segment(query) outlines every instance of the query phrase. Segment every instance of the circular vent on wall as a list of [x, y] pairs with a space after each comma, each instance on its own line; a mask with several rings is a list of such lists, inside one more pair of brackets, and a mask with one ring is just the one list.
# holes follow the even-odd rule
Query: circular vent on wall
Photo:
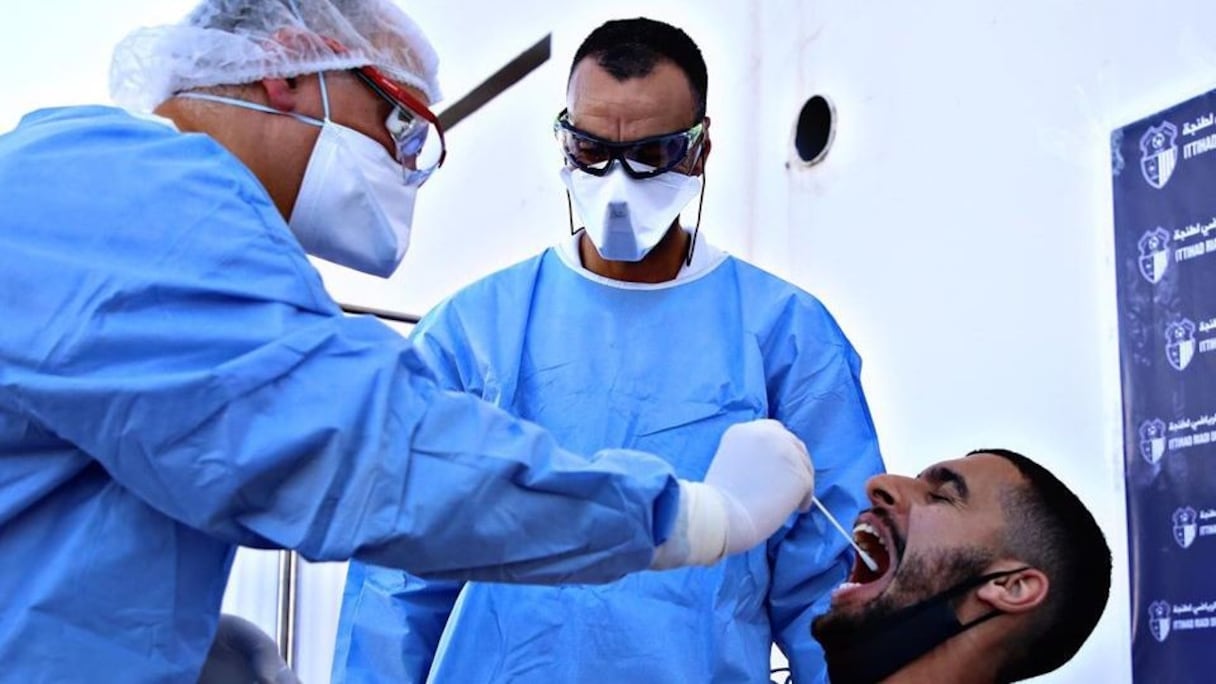
[[794, 150], [799, 161], [806, 166], [816, 164], [824, 159], [834, 139], [835, 127], [835, 110], [830, 101], [823, 95], [814, 95], [806, 101], [799, 113], [794, 129]]

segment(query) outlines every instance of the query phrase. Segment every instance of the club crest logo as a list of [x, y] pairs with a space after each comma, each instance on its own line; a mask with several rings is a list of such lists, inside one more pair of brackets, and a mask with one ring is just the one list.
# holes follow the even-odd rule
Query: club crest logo
[[1175, 171], [1178, 160], [1178, 150], [1176, 142], [1179, 130], [1171, 123], [1165, 120], [1161, 125], [1149, 128], [1140, 139], [1140, 146], [1142, 155], [1141, 168], [1144, 179], [1153, 187], [1159, 189], [1163, 188]]
[[1167, 326], [1165, 331], [1167, 359], [1172, 367], [1179, 371], [1184, 370], [1190, 363], [1194, 356], [1196, 348], [1196, 342], [1194, 338], [1196, 327], [1194, 323], [1188, 319], [1183, 318], [1179, 321], [1171, 323]]
[[1170, 234], [1159, 226], [1155, 230], [1146, 232], [1138, 242], [1138, 246], [1140, 255], [1138, 263], [1141, 275], [1151, 284], [1157, 284], [1163, 276], [1169, 263], [1169, 246]]
[[1169, 635], [1171, 624], [1170, 617], [1171, 605], [1164, 601], [1158, 601], [1151, 604], [1148, 609], [1150, 618], [1149, 627], [1152, 634], [1159, 642], [1164, 642]]
[[1166, 446], [1166, 440], [1165, 436], [1166, 426], [1164, 422], [1159, 419], [1151, 419], [1143, 422], [1139, 428], [1140, 450], [1142, 457], [1151, 465], [1158, 463], [1165, 454]]
[[1172, 517], [1173, 523], [1173, 534], [1175, 540], [1182, 549], [1190, 548], [1196, 537], [1198, 528], [1197, 521], [1197, 512], [1190, 507], [1176, 509]]

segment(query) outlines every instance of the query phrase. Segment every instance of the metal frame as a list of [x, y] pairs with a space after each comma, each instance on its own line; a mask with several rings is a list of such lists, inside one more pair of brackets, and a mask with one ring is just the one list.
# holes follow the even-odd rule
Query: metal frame
[[298, 589], [298, 555], [296, 551], [281, 550], [279, 554], [279, 578], [277, 596], [276, 641], [279, 647], [280, 655], [289, 668], [295, 669], [296, 659], [296, 643], [295, 639]]

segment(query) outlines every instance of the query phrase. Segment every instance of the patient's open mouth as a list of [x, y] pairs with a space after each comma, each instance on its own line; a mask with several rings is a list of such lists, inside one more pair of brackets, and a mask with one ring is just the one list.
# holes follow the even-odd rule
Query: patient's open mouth
[[894, 542], [888, 530], [870, 513], [861, 517], [853, 528], [853, 541], [876, 563], [876, 568], [870, 569], [859, 555], [855, 555], [854, 562], [848, 578], [833, 594], [833, 603], [860, 601], [868, 601], [883, 592], [893, 579], [895, 567], [898, 560]]
[[886, 543], [880, 535], [875, 527], [868, 523], [857, 523], [853, 531], [853, 539], [861, 549], [875, 561], [877, 567], [873, 569], [867, 566], [860, 557], [856, 558], [848, 581], [860, 584], [866, 584], [877, 580], [885, 574], [891, 563], [890, 556]]

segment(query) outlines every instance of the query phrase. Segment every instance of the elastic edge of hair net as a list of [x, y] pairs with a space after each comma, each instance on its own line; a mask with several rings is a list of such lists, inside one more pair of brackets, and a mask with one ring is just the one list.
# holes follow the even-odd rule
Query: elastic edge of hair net
[[[245, 36], [183, 25], [136, 29], [119, 42], [114, 49], [109, 75], [109, 95], [120, 107], [135, 112], [150, 112], [178, 93], [201, 88], [252, 83], [268, 78], [290, 78], [325, 71], [341, 71], [367, 66], [379, 68], [391, 78], [421, 91], [432, 106], [442, 97], [437, 77], [438, 56], [433, 47], [414, 22], [402, 14], [413, 34], [405, 36], [429, 73], [427, 78], [393, 67], [360, 49], [310, 60], [307, 64], [266, 65], [265, 48]], [[224, 69], [207, 78], [180, 76], [182, 69], [174, 69], [174, 63], [180, 61], [196, 62], [206, 54], [176, 55], [173, 46], [189, 44], [194, 37], [204, 33], [212, 38], [213, 45], [222, 44], [228, 51], [248, 53], [247, 63], [254, 65], [245, 69]]]

